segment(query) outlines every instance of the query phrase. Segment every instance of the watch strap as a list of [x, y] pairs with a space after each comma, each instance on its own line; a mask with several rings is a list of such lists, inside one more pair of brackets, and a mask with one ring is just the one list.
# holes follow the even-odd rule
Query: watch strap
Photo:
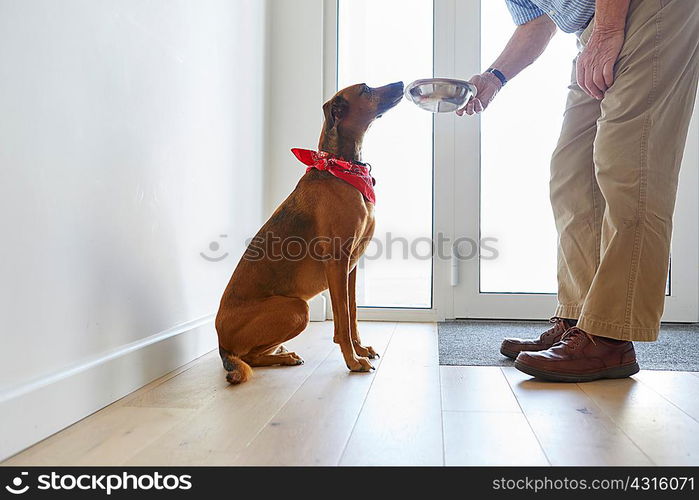
[[503, 87], [507, 82], [507, 79], [502, 72], [497, 69], [493, 68], [489, 68], [486, 72], [495, 75], [500, 81]]

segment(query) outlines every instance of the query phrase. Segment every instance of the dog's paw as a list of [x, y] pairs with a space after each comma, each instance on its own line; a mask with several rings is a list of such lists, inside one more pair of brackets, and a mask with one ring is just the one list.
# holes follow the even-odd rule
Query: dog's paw
[[355, 345], [355, 351], [357, 355], [371, 359], [375, 359], [380, 357], [378, 353], [370, 346]]
[[353, 372], [368, 372], [375, 369], [367, 357], [355, 357], [351, 362], [347, 364], [348, 369]]
[[289, 352], [288, 350], [285, 354], [289, 355], [294, 362], [290, 363], [293, 366], [300, 365], [304, 364], [304, 360], [299, 355], [294, 352]]
[[278, 364], [288, 366], [296, 366], [304, 364], [304, 360], [300, 356], [294, 352], [287, 351], [285, 353], [277, 355], [276, 356]]

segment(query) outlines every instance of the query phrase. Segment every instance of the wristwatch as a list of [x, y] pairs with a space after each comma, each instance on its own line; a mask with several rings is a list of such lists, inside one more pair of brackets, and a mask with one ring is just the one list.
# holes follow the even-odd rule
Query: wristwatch
[[490, 73], [496, 76], [500, 81], [502, 86], [505, 86], [508, 80], [507, 79], [502, 72], [497, 69], [493, 68], [489, 68], [486, 72], [486, 73]]

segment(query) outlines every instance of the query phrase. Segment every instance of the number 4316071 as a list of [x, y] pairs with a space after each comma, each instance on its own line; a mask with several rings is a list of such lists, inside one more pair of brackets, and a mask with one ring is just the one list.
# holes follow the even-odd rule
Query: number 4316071
[[665, 491], [669, 490], [671, 491], [694, 490], [694, 477], [635, 477], [629, 486], [630, 489], [645, 491]]

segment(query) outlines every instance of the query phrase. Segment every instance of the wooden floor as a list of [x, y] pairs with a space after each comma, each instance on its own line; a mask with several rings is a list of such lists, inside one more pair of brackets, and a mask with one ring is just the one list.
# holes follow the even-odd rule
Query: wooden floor
[[557, 384], [534, 381], [513, 368], [483, 367], [439, 367], [435, 324], [363, 323], [362, 338], [383, 354], [372, 374], [351, 374], [346, 370], [338, 348], [332, 341], [332, 323], [313, 323], [303, 335], [286, 345], [306, 358], [303, 366], [256, 369], [252, 381], [237, 387], [227, 386], [217, 353], [211, 353], [166, 376], [6, 461], [7, 465], [127, 464], [131, 465], [200, 464], [337, 464], [462, 465], [699, 464], [699, 374], [643, 371], [631, 379], [580, 384]]

